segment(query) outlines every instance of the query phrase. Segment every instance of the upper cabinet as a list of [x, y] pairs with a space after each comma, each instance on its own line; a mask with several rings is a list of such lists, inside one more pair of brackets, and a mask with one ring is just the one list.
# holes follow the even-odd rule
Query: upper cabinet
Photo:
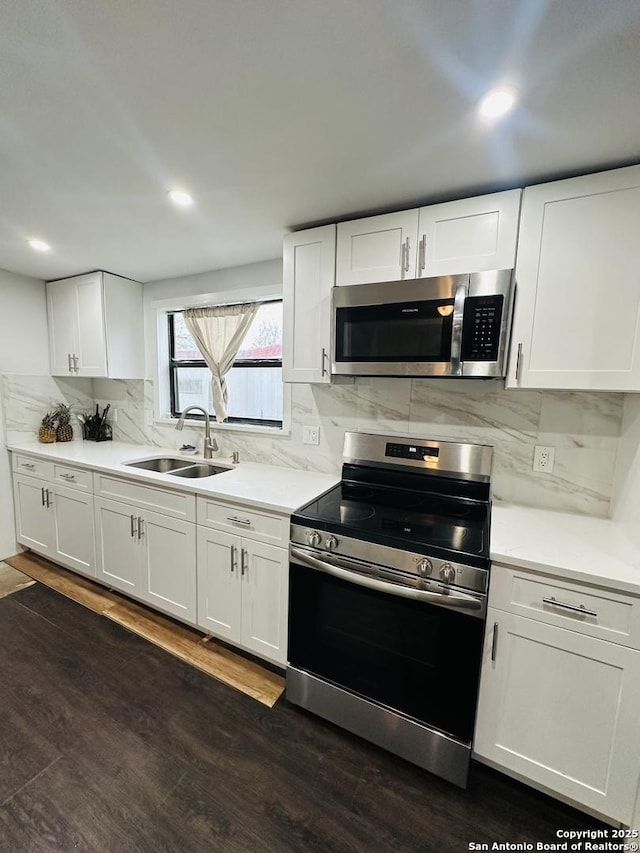
[[336, 285], [350, 285], [512, 268], [515, 262], [521, 190], [513, 190], [337, 224]]
[[513, 268], [515, 264], [521, 194], [521, 189], [509, 191], [424, 207], [419, 210], [417, 277], [426, 277], [488, 271]]
[[284, 240], [283, 279], [284, 326], [283, 335], [283, 381], [288, 382], [313, 383], [330, 383], [330, 337], [331, 291], [334, 284], [336, 240], [336, 225], [329, 225], [287, 235]]
[[47, 297], [51, 369], [52, 375], [121, 378], [144, 378], [144, 366], [142, 284], [104, 272], [94, 272], [88, 274], [46, 283]]
[[520, 388], [626, 391], [640, 391], [640, 165], [527, 188], [524, 193], [516, 271], [517, 293], [507, 387]]

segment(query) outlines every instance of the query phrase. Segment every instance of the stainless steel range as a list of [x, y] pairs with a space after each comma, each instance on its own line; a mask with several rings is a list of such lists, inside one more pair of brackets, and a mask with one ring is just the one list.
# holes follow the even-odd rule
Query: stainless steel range
[[489, 559], [491, 447], [399, 436], [346, 433], [341, 483], [292, 514], [290, 550], [289, 663], [287, 670], [287, 699], [459, 785], [466, 787], [476, 707], [488, 585]]

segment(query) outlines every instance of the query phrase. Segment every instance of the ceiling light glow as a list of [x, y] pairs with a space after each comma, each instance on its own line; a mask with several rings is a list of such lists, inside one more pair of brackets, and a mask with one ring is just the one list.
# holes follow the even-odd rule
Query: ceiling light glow
[[28, 239], [27, 242], [30, 247], [35, 250], [41, 252], [47, 252], [51, 250], [50, 245], [43, 241], [39, 239]]
[[478, 105], [478, 111], [481, 116], [488, 118], [498, 118], [506, 114], [515, 105], [517, 98], [517, 93], [515, 89], [505, 87], [501, 87], [490, 90], [481, 100]]
[[193, 205], [193, 199], [191, 195], [184, 191], [175, 189], [168, 192], [168, 195], [172, 202], [177, 205], [183, 207], [188, 207]]

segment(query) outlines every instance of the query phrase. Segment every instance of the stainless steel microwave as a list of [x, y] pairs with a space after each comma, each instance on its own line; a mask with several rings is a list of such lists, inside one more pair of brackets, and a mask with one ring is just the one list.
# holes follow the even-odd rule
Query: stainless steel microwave
[[505, 376], [514, 289], [512, 269], [487, 272], [350, 286], [334, 287], [332, 301], [332, 374], [343, 375], [491, 378]]

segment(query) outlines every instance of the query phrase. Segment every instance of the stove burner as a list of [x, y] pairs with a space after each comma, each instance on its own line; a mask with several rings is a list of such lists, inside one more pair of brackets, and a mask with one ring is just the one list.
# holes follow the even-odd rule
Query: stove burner
[[375, 513], [375, 509], [369, 505], [365, 504], [346, 504], [342, 502], [338, 503], [340, 521], [347, 524], [366, 519], [372, 517]]

